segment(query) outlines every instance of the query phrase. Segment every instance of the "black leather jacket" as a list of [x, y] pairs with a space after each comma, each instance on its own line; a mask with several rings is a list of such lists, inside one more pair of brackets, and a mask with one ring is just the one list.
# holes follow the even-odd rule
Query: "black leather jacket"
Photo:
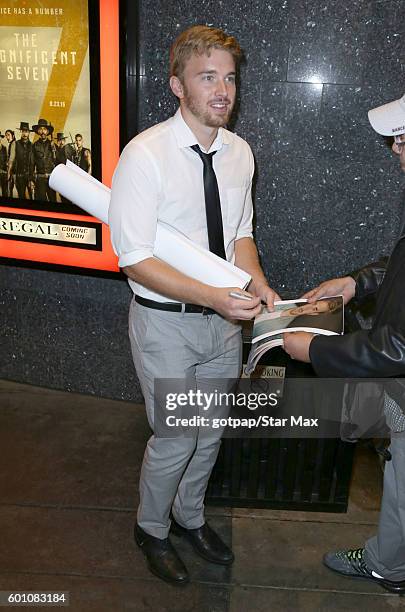
[[35, 169], [37, 174], [50, 174], [53, 170], [56, 164], [56, 153], [54, 144], [47, 140], [37, 140], [32, 146], [34, 162]]
[[24, 141], [21, 139], [16, 142], [16, 147], [14, 164], [12, 172], [19, 176], [26, 176], [28, 179], [33, 180], [34, 161], [32, 148], [33, 146], [30, 141]]
[[310, 357], [314, 368], [318, 376], [355, 378], [372, 377], [380, 378], [405, 376], [405, 235], [398, 240], [389, 259], [371, 264], [351, 275], [356, 281], [356, 293], [354, 299], [359, 300], [373, 293], [377, 293], [375, 316], [371, 330], [361, 330], [342, 336], [316, 336], [310, 344]]

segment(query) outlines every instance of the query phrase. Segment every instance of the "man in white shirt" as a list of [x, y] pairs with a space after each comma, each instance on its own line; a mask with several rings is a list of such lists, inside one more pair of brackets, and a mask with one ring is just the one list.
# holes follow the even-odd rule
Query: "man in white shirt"
[[[114, 176], [109, 218], [113, 246], [135, 296], [131, 305], [129, 323], [133, 358], [144, 395], [148, 419], [152, 429], [165, 408], [155, 394], [154, 383], [157, 378], [178, 379], [184, 390], [202, 388], [207, 392], [230, 390], [230, 380], [239, 377], [241, 364], [241, 334], [238, 319], [252, 319], [260, 310], [262, 300], [272, 309], [277, 294], [269, 287], [259, 263], [257, 252], [252, 236], [252, 208], [251, 189], [254, 166], [253, 156], [247, 142], [223, 128], [229, 121], [235, 101], [237, 66], [242, 52], [237, 41], [220, 30], [197, 25], [179, 35], [171, 50], [170, 86], [181, 105], [174, 117], [139, 134], [124, 149]], [[166, 438], [152, 435], [146, 448], [140, 480], [140, 502], [135, 529], [135, 539], [147, 558], [150, 570], [164, 580], [179, 584], [188, 582], [188, 572], [168, 538], [169, 529], [188, 539], [198, 554], [211, 562], [228, 565], [234, 561], [233, 553], [204, 520], [204, 494], [219, 450], [221, 430], [214, 430], [209, 434]], [[237, 288], [215, 288], [188, 277], [152, 256], [158, 221], [184, 234], [194, 242], [231, 261], [251, 275], [252, 279], [248, 289], [252, 300], [235, 299], [229, 293]]]

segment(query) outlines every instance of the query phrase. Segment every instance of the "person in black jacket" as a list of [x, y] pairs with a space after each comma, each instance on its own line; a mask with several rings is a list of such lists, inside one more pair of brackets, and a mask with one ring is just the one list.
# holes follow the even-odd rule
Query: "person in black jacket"
[[38, 124], [32, 126], [32, 131], [36, 133], [39, 137], [32, 146], [33, 154], [35, 177], [35, 185], [32, 180], [30, 186], [35, 192], [35, 199], [38, 200], [56, 202], [56, 193], [49, 185], [49, 177], [56, 165], [56, 148], [53, 142], [48, 138], [53, 136], [54, 127], [44, 119], [39, 119]]
[[14, 182], [13, 169], [15, 160], [16, 140], [14, 131], [10, 129], [6, 129], [5, 133], [5, 137], [7, 142], [7, 197], [14, 197], [13, 193], [14, 187]]
[[71, 160], [78, 166], [87, 173], [92, 174], [91, 151], [83, 146], [83, 136], [80, 134], [75, 134], [75, 144], [73, 148], [73, 151]]
[[13, 166], [12, 172], [15, 178], [15, 185], [20, 199], [33, 199], [33, 195], [31, 187], [31, 182], [33, 179], [34, 168], [33, 147], [32, 143], [29, 138], [30, 131], [29, 123], [21, 121], [19, 129], [21, 135], [20, 139], [16, 141], [14, 165]]
[[8, 195], [8, 177], [7, 162], [7, 158], [8, 154], [6, 146], [2, 144], [1, 139], [3, 139], [5, 135], [0, 132], [0, 190], [2, 196], [7, 197]]
[[[318, 336], [301, 332], [284, 334], [284, 349], [294, 359], [311, 363], [317, 375], [323, 377], [366, 378], [405, 377], [405, 233], [397, 242], [389, 259], [370, 264], [349, 276], [326, 281], [303, 296], [313, 301], [321, 297], [342, 294], [346, 303], [352, 299], [360, 300], [371, 294], [376, 294], [376, 309], [372, 327], [368, 330], [360, 330], [344, 336]], [[401, 407], [405, 405], [405, 384], [392, 380], [383, 393], [383, 410], [387, 424], [391, 431], [390, 460], [385, 465], [383, 498], [377, 535], [369, 539], [362, 548], [330, 552], [324, 556], [324, 563], [328, 568], [348, 577], [368, 579], [397, 594], [405, 594], [405, 413]], [[369, 112], [369, 120], [379, 134], [397, 136], [392, 150], [400, 156], [401, 166], [405, 172], [405, 95], [400, 99]]]

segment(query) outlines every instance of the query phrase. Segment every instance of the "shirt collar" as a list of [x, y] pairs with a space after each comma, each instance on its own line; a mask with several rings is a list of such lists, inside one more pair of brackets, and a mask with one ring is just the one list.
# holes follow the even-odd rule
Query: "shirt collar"
[[[178, 146], [181, 148], [189, 147], [196, 144], [199, 144], [194, 134], [182, 117], [181, 110], [179, 107], [172, 119], [172, 126]], [[220, 127], [216, 137], [209, 150], [211, 152], [220, 150], [223, 145], [229, 145], [231, 142], [230, 136], [227, 130]]]

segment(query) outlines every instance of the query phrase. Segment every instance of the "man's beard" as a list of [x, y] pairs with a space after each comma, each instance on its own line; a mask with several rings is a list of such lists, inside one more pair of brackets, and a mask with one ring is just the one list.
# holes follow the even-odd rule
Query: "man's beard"
[[217, 128], [225, 126], [229, 121], [232, 111], [232, 106], [228, 104], [227, 112], [223, 115], [217, 115], [204, 108], [204, 109], [196, 102], [194, 97], [189, 94], [185, 86], [183, 86], [184, 94], [184, 98], [183, 98], [185, 105], [192, 114], [203, 124], [208, 127]]

